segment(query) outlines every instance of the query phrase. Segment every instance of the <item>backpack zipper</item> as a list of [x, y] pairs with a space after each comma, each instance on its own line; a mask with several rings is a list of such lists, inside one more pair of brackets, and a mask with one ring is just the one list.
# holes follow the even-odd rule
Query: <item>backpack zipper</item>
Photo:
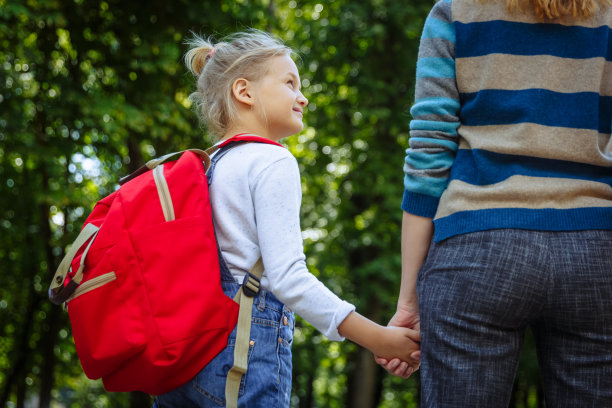
[[171, 221], [175, 220], [175, 216], [171, 197], [168, 185], [163, 173], [163, 164], [158, 166], [153, 169], [153, 176], [158, 192], [163, 213], [166, 221]]
[[68, 302], [92, 290], [96, 289], [105, 285], [117, 279], [115, 272], [109, 272], [91, 279], [83, 283], [77, 288], [73, 294], [67, 301]]

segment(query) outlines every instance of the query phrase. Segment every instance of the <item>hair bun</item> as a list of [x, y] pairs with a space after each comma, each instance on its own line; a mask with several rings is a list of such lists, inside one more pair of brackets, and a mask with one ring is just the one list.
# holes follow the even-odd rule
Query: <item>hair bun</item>
[[209, 56], [214, 49], [213, 44], [208, 40], [194, 34], [192, 38], [187, 43], [190, 47], [190, 48], [185, 55], [185, 64], [188, 70], [195, 76], [200, 76], [207, 62]]

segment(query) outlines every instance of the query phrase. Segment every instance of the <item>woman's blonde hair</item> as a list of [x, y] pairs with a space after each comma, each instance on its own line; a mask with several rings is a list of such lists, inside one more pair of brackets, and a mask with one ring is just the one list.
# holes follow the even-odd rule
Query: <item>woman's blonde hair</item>
[[590, 17], [601, 8], [612, 5], [612, 0], [506, 0], [507, 7], [510, 11], [518, 9], [524, 10], [530, 8], [532, 8], [539, 19], [546, 20], [552, 20], [562, 18], [566, 18], [581, 19]]
[[271, 57], [288, 55], [292, 55], [292, 50], [281, 42], [263, 31], [252, 29], [248, 31], [234, 34], [215, 44], [212, 40], [194, 34], [187, 42], [190, 48], [185, 55], [184, 60], [187, 67], [192, 74], [197, 77], [197, 90], [190, 95], [190, 100], [194, 103], [200, 119], [204, 122], [211, 134], [216, 138], [221, 138], [236, 118], [236, 106], [232, 97], [232, 86], [236, 79], [243, 78], [252, 81], [259, 79], [267, 73], [267, 63]]

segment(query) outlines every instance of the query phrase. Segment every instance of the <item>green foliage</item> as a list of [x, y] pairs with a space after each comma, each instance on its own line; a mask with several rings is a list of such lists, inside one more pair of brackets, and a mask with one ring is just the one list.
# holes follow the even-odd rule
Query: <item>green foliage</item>
[[[200, 129], [187, 97], [195, 85], [181, 64], [185, 38], [192, 32], [219, 37], [249, 27], [267, 30], [282, 38], [297, 51], [305, 96], [309, 99], [305, 131], [284, 141], [300, 162], [303, 185], [302, 221], [309, 268], [337, 294], [355, 304], [360, 312], [383, 324], [393, 313], [399, 282], [400, 266], [399, 251], [403, 156], [408, 138], [409, 109], [413, 98], [413, 81], [419, 34], [432, 1], [304, 1], [244, 0], [137, 2], [113, 0], [0, 0], [0, 225], [0, 405], [14, 406], [39, 395], [41, 407], [55, 400], [70, 407], [136, 406], [127, 395], [105, 393], [99, 383], [84, 378], [74, 348], [66, 314], [46, 300], [47, 284], [67, 245], [74, 239], [94, 202], [115, 189], [117, 179], [156, 155], [189, 147], [205, 147], [208, 143], [205, 130]], [[418, 375], [406, 381], [360, 367], [359, 348], [353, 344], [330, 342], [303, 321], [299, 320], [294, 345], [293, 407], [343, 407], [360, 398], [370, 398], [374, 407], [418, 406]], [[375, 390], [351, 390], [352, 379], [370, 371], [378, 384]], [[533, 369], [528, 366], [520, 390], [534, 390]]]

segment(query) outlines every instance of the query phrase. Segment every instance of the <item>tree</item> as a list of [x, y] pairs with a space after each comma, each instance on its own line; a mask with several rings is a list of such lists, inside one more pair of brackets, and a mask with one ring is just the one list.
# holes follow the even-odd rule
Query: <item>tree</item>
[[[116, 0], [0, 0], [0, 113], [0, 364], [0, 406], [24, 407], [27, 401], [37, 401], [42, 408], [57, 400], [69, 406], [149, 406], [147, 395], [105, 393], [100, 383], [84, 379], [74, 348], [66, 314], [46, 301], [46, 289], [55, 268], [95, 202], [116, 188], [117, 179], [156, 155], [189, 147], [206, 147], [205, 130], [200, 128], [188, 100], [194, 82], [180, 63], [189, 31], [220, 37], [249, 27], [267, 30], [280, 37], [297, 51], [304, 92], [310, 102], [305, 118], [307, 126], [302, 133], [285, 141], [300, 163], [303, 185], [303, 227], [309, 268], [336, 293], [357, 305], [358, 311], [383, 324], [393, 313], [399, 280], [399, 237], [403, 152], [407, 145], [416, 55], [422, 24], [433, 1], [394, 2], [389, 0], [364, 1], [258, 0], [175, 1], [123, 2]], [[400, 407], [418, 405], [418, 375], [407, 381], [388, 376], [375, 365], [369, 353], [352, 344], [329, 342], [302, 320], [298, 321], [294, 345], [293, 405], [301, 407]], [[533, 370], [528, 367], [517, 384], [517, 407], [534, 394]]]

